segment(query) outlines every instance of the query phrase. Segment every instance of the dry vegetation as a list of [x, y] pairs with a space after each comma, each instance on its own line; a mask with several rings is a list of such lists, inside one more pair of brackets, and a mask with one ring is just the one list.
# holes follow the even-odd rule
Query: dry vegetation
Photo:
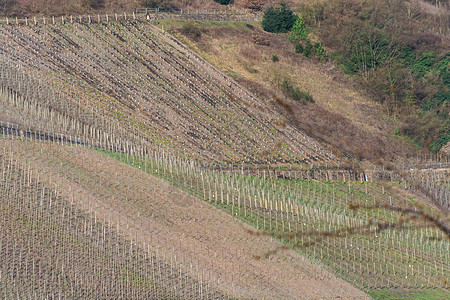
[[[249, 227], [236, 220], [231, 216], [151, 175], [120, 162], [114, 156], [110, 157], [95, 150], [68, 144], [63, 146], [51, 143], [10, 141], [3, 139], [3, 167], [3, 194], [13, 184], [20, 188], [16, 193], [10, 194], [8, 199], [22, 210], [19, 198], [32, 200], [31, 214], [35, 211], [48, 219], [50, 223], [67, 224], [69, 218], [64, 215], [64, 206], [67, 213], [76, 207], [88, 215], [95, 215], [96, 221], [90, 219], [87, 224], [88, 232], [87, 237], [100, 237], [103, 251], [111, 255], [110, 245], [117, 231], [117, 239], [127, 238], [122, 243], [136, 248], [136, 256], [127, 257], [127, 265], [123, 267], [131, 270], [141, 261], [134, 257], [150, 253], [142, 259], [152, 256], [172, 273], [181, 276], [165, 278], [166, 275], [152, 275], [150, 270], [135, 271], [131, 284], [123, 286], [135, 298], [143, 297], [144, 292], [157, 293], [157, 298], [165, 298], [164, 293], [168, 291], [176, 298], [200, 297], [200, 288], [195, 285], [203, 283], [203, 298], [216, 299], [215, 289], [226, 295], [237, 297], [270, 294], [283, 298], [311, 293], [308, 287], [314, 285], [326, 299], [339, 292], [350, 297], [362, 294], [344, 282], [292, 251], [280, 253], [265, 261], [254, 260], [252, 256], [261, 255], [280, 244], [267, 237], [257, 237], [249, 233]], [[100, 251], [86, 263], [91, 266], [104, 260], [110, 262], [110, 273], [112, 277], [120, 278], [127, 275], [121, 268], [121, 254], [109, 258]], [[53, 238], [47, 237], [50, 243], [58, 243], [62, 247], [56, 251], [67, 251], [70, 260], [61, 259], [58, 267], [70, 270], [68, 278], [79, 275], [82, 269], [76, 269], [72, 261], [76, 257], [65, 249], [71, 247], [58, 235]], [[40, 194], [33, 184], [29, 190], [19, 178], [13, 180], [8, 176], [17, 176], [21, 173], [27, 175], [26, 182], [33, 182], [43, 187], [52, 187], [51, 191], [55, 196], [45, 197], [44, 208], [55, 207], [55, 212], [39, 211]], [[10, 266], [2, 265], [5, 282], [22, 291], [28, 291], [28, 287], [14, 285], [11, 271], [15, 265], [14, 260]], [[75, 233], [67, 233], [69, 241], [73, 234], [86, 235], [86, 226], [81, 219], [77, 224], [70, 224]], [[104, 292], [108, 284], [114, 284], [107, 278], [93, 276]], [[39, 246], [28, 240], [22, 233], [16, 232], [25, 244], [30, 243], [39, 251], [45, 251], [45, 245]], [[52, 280], [51, 274], [41, 280], [62, 290], [63, 286]], [[157, 285], [156, 291], [146, 290], [145, 280]], [[133, 286], [133, 280], [144, 284], [141, 290]], [[7, 226], [18, 226], [14, 218], [10, 218]], [[0, 217], [3, 221], [8, 220], [8, 210]], [[95, 285], [85, 284], [88, 294]], [[103, 227], [112, 232], [102, 237]], [[52, 294], [45, 285], [40, 292]], [[109, 288], [120, 294], [119, 286]], [[74, 290], [81, 294], [85, 293], [75, 285]], [[42, 281], [33, 276], [35, 286]], [[148, 161], [149, 170], [155, 162]], [[75, 255], [83, 255], [74, 248]], [[8, 240], [4, 245], [11, 245], [12, 240]], [[99, 294], [99, 298], [108, 297], [104, 294]], [[5, 165], [7, 160], [15, 164]], [[27, 259], [31, 265], [32, 255]], [[17, 167], [23, 163], [23, 170]]]
[[[255, 23], [162, 21], [164, 27], [197, 53], [192, 52], [178, 40], [142, 20], [110, 20], [91, 24], [69, 23], [18, 25], [0, 24], [0, 232], [0, 294], [6, 298], [191, 299], [325, 299], [402, 298], [447, 299], [449, 295], [449, 157], [428, 158], [386, 168], [372, 165], [370, 171], [340, 162], [338, 149], [370, 160], [414, 154], [409, 145], [392, 136], [399, 122], [385, 115], [379, 105], [370, 100], [355, 82], [340, 73], [329, 63], [319, 63], [296, 54], [284, 35], [268, 35]], [[282, 90], [286, 87], [311, 94], [315, 102], [305, 104], [289, 98]], [[191, 5], [205, 8], [209, 1], [192, 1]], [[333, 152], [310, 137], [332, 144]], [[105, 5], [120, 5], [121, 1], [105, 1]]]
[[[283, 35], [276, 36], [263, 32], [258, 24], [235, 24], [196, 22], [196, 26], [206, 31], [200, 38], [190, 39], [183, 36], [179, 30], [185, 22], [168, 20], [164, 22], [165, 28], [175, 34], [194, 50], [226, 72], [284, 114], [290, 124], [325, 142], [362, 159], [367, 158], [373, 161], [390, 156], [409, 156], [414, 152], [409, 145], [396, 139], [393, 134], [398, 123], [384, 114], [381, 106], [375, 103], [361, 91], [355, 83], [337, 71], [332, 64], [321, 64], [294, 53], [293, 47]], [[304, 105], [287, 98], [281, 91], [281, 84], [285, 79], [311, 94], [316, 104]], [[271, 58], [276, 54], [280, 60], [274, 63]]]
[[[340, 277], [374, 296], [402, 297], [406, 296], [445, 297], [448, 278], [448, 224], [446, 213], [404, 191], [410, 185], [389, 173], [383, 175], [383, 181], [364, 182], [343, 171], [319, 170], [242, 170], [212, 171], [158, 152], [150, 153], [142, 143], [115, 153], [118, 145], [106, 143], [101, 152], [91, 146], [38, 138], [33, 134], [11, 130], [2, 136], [2, 196], [20, 210], [31, 214], [30, 223], [45, 220], [51, 225], [41, 230], [50, 245], [58, 243], [61, 252], [74, 254], [43, 263], [53, 266], [52, 270], [66, 270], [68, 276], [61, 285], [59, 272], [40, 273], [25, 271], [22, 275], [31, 280], [29, 285], [19, 285], [10, 274], [14, 270], [37, 267], [33, 254], [26, 256], [8, 239], [2, 239], [2, 253], [19, 253], [1, 266], [7, 286], [2, 293], [28, 295], [32, 287], [44, 284], [36, 293], [49, 296], [54, 291], [61, 293], [93, 294], [92, 285], [86, 283], [86, 277], [101, 287], [98, 297], [105, 297], [110, 282], [93, 274], [80, 275], [82, 268], [72, 263], [73, 255], [83, 255], [72, 243], [63, 242], [69, 237], [79, 240], [97, 236], [97, 246], [92, 246], [95, 254], [86, 261], [86, 266], [106, 267], [112, 278], [124, 278], [123, 282], [111, 289], [122, 297], [128, 294], [133, 298], [145, 295], [161, 298], [174, 287], [176, 292], [169, 292], [172, 298], [188, 298], [195, 294], [205, 298], [216, 298], [219, 293], [240, 298], [271, 295], [277, 298], [297, 298], [310, 295], [321, 298], [331, 298], [337, 295], [344, 298], [363, 297], [361, 293], [335, 277]], [[32, 246], [33, 253], [43, 252], [49, 245], [41, 245], [20, 231], [17, 238]], [[117, 252], [109, 250], [111, 240], [124, 238], [131, 247]], [[10, 220], [4, 226], [17, 227], [23, 218], [12, 218], [6, 210], [1, 220]], [[73, 224], [69, 217], [75, 211], [84, 211], [88, 219], [83, 215]], [[67, 224], [72, 224], [73, 232], [52, 234]], [[135, 264], [144, 258], [149, 269], [137, 269]], [[133, 254], [121, 262], [122, 255], [132, 248]], [[298, 251], [317, 264], [312, 264], [292, 250]], [[162, 267], [167, 269], [160, 275], [153, 274]], [[96, 266], [106, 258], [108, 264]], [[34, 213], [43, 218], [32, 219]], [[448, 185], [448, 181], [442, 177], [441, 182]], [[332, 274], [319, 267], [324, 265]], [[31, 206], [25, 206], [25, 198]]]

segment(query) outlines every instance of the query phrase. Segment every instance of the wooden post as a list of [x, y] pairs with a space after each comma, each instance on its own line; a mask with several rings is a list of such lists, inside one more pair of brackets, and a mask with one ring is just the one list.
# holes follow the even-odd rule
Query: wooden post
[[16, 25], [18, 25], [18, 18], [16, 16]]
[[136, 18], [135, 12], [133, 10], [133, 20], [137, 19]]
[[25, 21], [26, 25], [28, 25], [28, 21], [27, 17], [25, 17]]
[[9, 25], [9, 21], [7, 17], [6, 18], [6, 24]]
[[80, 14], [79, 18], [79, 22], [82, 23], [82, 16]]
[[55, 19], [53, 15], [52, 20], [53, 24], [55, 24]]
[[37, 21], [35, 16], [34, 19], [34, 24], [37, 25]]
[[46, 20], [44, 16], [43, 18], [43, 24], [45, 25], [46, 24]]
[[89, 14], [88, 19], [88, 23], [91, 24], [91, 16]]
[[70, 19], [70, 20], [73, 25], [73, 16], [71, 14]]
[[109, 17], [107, 13], [106, 16], [106, 21], [109, 22]]
[[124, 19], [127, 20], [127, 16], [125, 11], [124, 14]]
[[61, 16], [61, 19], [63, 25], [64, 23], [64, 16]]
[[115, 15], [115, 20], [117, 21], [118, 20], [117, 15], [116, 13]]
[[102, 22], [101, 21], [99, 13], [98, 16], [98, 23]]

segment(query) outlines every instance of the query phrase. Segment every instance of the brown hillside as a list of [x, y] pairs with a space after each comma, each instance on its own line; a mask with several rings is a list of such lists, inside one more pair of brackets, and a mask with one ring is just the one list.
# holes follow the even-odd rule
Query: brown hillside
[[[85, 111], [102, 120], [107, 119], [113, 127], [119, 125], [140, 136], [155, 147], [174, 151], [190, 159], [237, 163], [281, 163], [339, 162], [329, 150], [290, 125], [286, 125], [283, 117], [268, 104], [234, 82], [224, 74], [146, 21], [130, 21], [87, 25], [75, 23], [48, 25], [39, 24], [35, 26], [0, 26], [0, 36], [8, 41], [1, 56], [5, 63], [4, 72], [25, 74], [29, 75], [21, 85], [14, 80], [4, 83], [18, 93], [31, 98], [37, 97], [40, 83], [61, 97], [62, 106], [72, 105], [76, 108], [62, 110]], [[25, 89], [24, 84], [30, 87]]]
[[[165, 28], [178, 37], [198, 53], [258, 95], [274, 108], [286, 116], [288, 123], [327, 143], [361, 158], [366, 158], [375, 161], [379, 158], [412, 154], [412, 148], [406, 143], [396, 138], [394, 132], [398, 122], [383, 113], [383, 109], [366, 95], [353, 80], [344, 76], [331, 64], [318, 63], [299, 54], [295, 54], [292, 44], [288, 41], [286, 35], [273, 35], [262, 31], [259, 24], [230, 24], [197, 22], [193, 23], [203, 32], [200, 38], [193, 38], [184, 30], [186, 21], [163, 21]], [[303, 104], [287, 98], [281, 91], [281, 84], [285, 80], [311, 94], [316, 104]], [[280, 59], [276, 62], [271, 61], [273, 54]]]
[[269, 237], [255, 236], [248, 232], [250, 227], [238, 221], [228, 214], [203, 201], [193, 197], [161, 180], [97, 151], [73, 146], [63, 146], [46, 143], [5, 141], [7, 145], [6, 154], [10, 158], [12, 151], [15, 158], [26, 164], [34, 179], [39, 179], [42, 184], [52, 189], [65, 202], [72, 203], [90, 215], [95, 214], [96, 219], [101, 220], [111, 228], [117, 228], [120, 233], [145, 251], [153, 253], [167, 264], [181, 264], [182, 271], [187, 273], [192, 278], [199, 278], [224, 294], [247, 298], [251, 295], [262, 295], [269, 294], [278, 299], [295, 299], [304, 295], [314, 295], [323, 299], [335, 298], [337, 294], [350, 298], [366, 298], [362, 292], [291, 250], [277, 253], [267, 260], [256, 260], [254, 256], [262, 255], [279, 244]]

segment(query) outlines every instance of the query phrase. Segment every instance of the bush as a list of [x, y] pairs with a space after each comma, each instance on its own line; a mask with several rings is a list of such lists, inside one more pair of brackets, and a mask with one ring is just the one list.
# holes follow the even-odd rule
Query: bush
[[431, 70], [433, 65], [436, 58], [436, 54], [432, 51], [431, 50], [429, 51], [425, 51], [418, 60], [416, 61], [412, 67], [413, 72], [418, 76], [416, 77], [422, 77], [428, 72]]
[[289, 81], [288, 80], [284, 80], [281, 86], [283, 93], [287, 96], [291, 98], [296, 101], [300, 101], [304, 104], [309, 103], [314, 103], [313, 97], [308, 93], [306, 92], [301, 91], [298, 87], [293, 87]]
[[291, 32], [289, 36], [289, 40], [294, 44], [296, 44], [308, 38], [308, 31], [301, 16], [298, 16], [291, 30]]
[[266, 9], [263, 16], [262, 25], [263, 29], [268, 32], [277, 33], [281, 33], [288, 32], [293, 26], [297, 18], [293, 12], [293, 11], [289, 9], [285, 3], [281, 3], [279, 7], [275, 8], [271, 6]]
[[304, 52], [304, 48], [302, 44], [300, 43], [298, 43], [295, 47], [295, 52], [298, 53], [302, 53]]
[[216, 2], [222, 5], [226, 5], [230, 4], [231, 0], [213, 0]]
[[353, 26], [349, 31], [347, 36], [344, 42], [342, 55], [345, 61], [345, 68], [355, 73], [359, 73], [362, 75], [367, 76], [370, 70], [374, 70], [386, 61], [387, 59], [396, 55], [398, 50], [399, 45], [389, 39], [385, 32], [377, 28], [368, 26]]
[[183, 25], [181, 29], [181, 33], [186, 36], [192, 39], [197, 39], [201, 37], [202, 33], [203, 32], [201, 28], [197, 26], [192, 22], [188, 22]]
[[83, 6], [90, 9], [100, 9], [104, 7], [104, 0], [83, 0], [82, 2], [82, 6]]
[[274, 62], [278, 62], [279, 61], [279, 57], [276, 55], [272, 55], [272, 61]]
[[327, 61], [327, 57], [326, 52], [321, 43], [320, 42], [316, 42], [313, 47], [315, 55], [318, 57], [321, 62], [325, 62]]
[[304, 47], [303, 54], [304, 55], [307, 57], [308, 57], [312, 54], [313, 50], [313, 46], [310, 40], [307, 40]]

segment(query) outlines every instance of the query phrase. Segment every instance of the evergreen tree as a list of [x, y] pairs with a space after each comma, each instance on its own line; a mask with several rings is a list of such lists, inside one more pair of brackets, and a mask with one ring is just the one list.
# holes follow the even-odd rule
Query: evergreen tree
[[298, 16], [291, 30], [291, 32], [289, 36], [289, 40], [295, 45], [299, 42], [307, 39], [308, 37], [308, 32], [303, 20], [301, 16]]
[[279, 7], [275, 8], [271, 6], [266, 9], [263, 16], [262, 25], [263, 29], [268, 32], [278, 33], [279, 32], [286, 32], [290, 30], [293, 26], [297, 18], [293, 11], [288, 8], [286, 3], [281, 3]]
[[223, 5], [226, 5], [230, 4], [231, 0], [213, 0], [216, 2]]

